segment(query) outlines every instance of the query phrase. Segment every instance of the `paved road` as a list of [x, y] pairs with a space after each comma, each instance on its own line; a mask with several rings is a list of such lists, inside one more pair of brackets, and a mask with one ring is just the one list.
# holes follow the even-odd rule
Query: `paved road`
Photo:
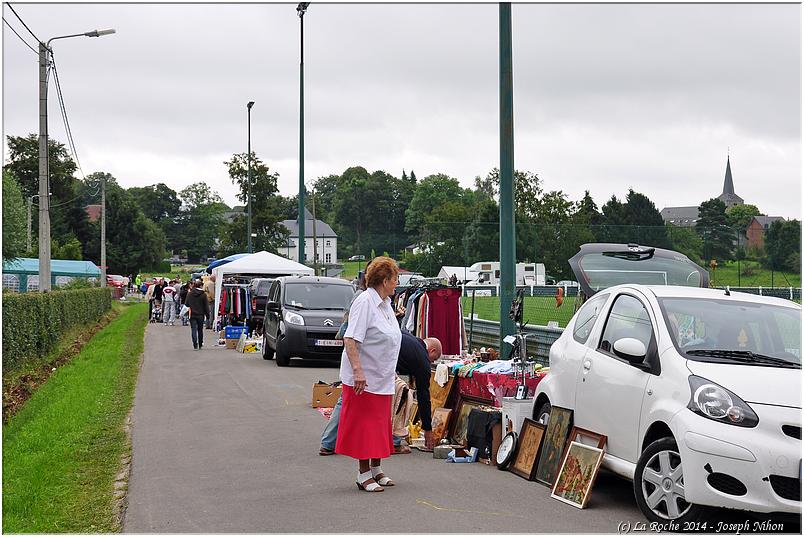
[[130, 533], [243, 533], [262, 532], [479, 533], [616, 532], [620, 521], [644, 521], [634, 503], [630, 483], [604, 472], [599, 476], [588, 508], [582, 511], [552, 499], [547, 488], [491, 466], [479, 464], [448, 464], [422, 452], [391, 457], [382, 466], [398, 485], [379, 494], [360, 493], [355, 486], [356, 462], [343, 456], [320, 457], [317, 453], [324, 418], [310, 406], [311, 386], [316, 380], [336, 381], [338, 369], [332, 364], [292, 360], [291, 367], [281, 368], [255, 354], [244, 354], [212, 346], [211, 331], [206, 331], [208, 349], [193, 351], [188, 327], [152, 325], [147, 328], [143, 363], [133, 411], [133, 458], [124, 531]]

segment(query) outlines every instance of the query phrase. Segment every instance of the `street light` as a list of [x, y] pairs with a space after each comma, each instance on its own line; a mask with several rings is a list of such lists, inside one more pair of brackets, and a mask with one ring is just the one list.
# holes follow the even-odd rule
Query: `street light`
[[305, 213], [304, 208], [305, 204], [304, 167], [304, 89], [303, 34], [303, 17], [310, 3], [308, 2], [300, 2], [297, 7], [297, 13], [300, 19], [300, 130], [299, 153], [299, 213], [298, 217], [299, 225], [299, 255], [298, 262], [304, 264], [305, 260], [306, 237], [305, 234]]
[[[39, 201], [39, 291], [42, 292], [51, 290], [51, 257], [49, 199], [49, 171], [47, 115], [47, 73], [49, 61], [49, 54], [53, 54], [49, 44], [55, 40], [76, 37], [98, 37], [115, 33], [115, 29], [107, 29], [54, 37], [46, 42], [39, 42]], [[105, 267], [102, 267], [102, 281], [105, 281]]]
[[252, 241], [252, 215], [251, 192], [251, 185], [252, 181], [251, 170], [251, 150], [250, 127], [251, 122], [250, 117], [251, 109], [255, 103], [251, 101], [247, 103], [248, 127], [248, 154], [247, 158], [248, 164], [247, 192], [248, 202], [247, 227], [248, 243], [248, 252], [253, 254]]

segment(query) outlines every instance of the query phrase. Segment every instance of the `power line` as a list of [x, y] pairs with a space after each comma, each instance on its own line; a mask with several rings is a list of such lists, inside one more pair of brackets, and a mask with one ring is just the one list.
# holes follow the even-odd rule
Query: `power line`
[[32, 51], [36, 54], [38, 55], [38, 52], [23, 38], [20, 35], [3, 16], [3, 22], [7, 23], [6, 24], [19, 39]]
[[84, 180], [86, 181], [86, 177], [80, 164], [77, 151], [69, 122], [59, 78], [57, 68], [53, 54], [51, 54], [52, 63], [58, 98], [63, 121], [64, 123], [69, 145], [77, 166]]
[[17, 13], [14, 9], [12, 5], [9, 3], [5, 4], [8, 6], [17, 18], [28, 31], [34, 38], [35, 39], [37, 43], [41, 43], [41, 41], [32, 31]]

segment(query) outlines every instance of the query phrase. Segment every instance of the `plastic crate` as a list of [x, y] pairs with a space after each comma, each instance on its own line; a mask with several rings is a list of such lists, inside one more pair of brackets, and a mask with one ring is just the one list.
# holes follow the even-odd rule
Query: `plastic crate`
[[245, 326], [225, 326], [225, 339], [239, 339], [240, 335], [249, 329]]

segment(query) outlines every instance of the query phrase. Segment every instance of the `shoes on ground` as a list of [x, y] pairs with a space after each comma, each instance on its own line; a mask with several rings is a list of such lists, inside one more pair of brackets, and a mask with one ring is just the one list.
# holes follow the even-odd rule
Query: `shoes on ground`
[[409, 446], [402, 444], [404, 445], [395, 446], [392, 454], [410, 454], [411, 450]]
[[321, 446], [319, 451], [319, 455], [323, 456], [327, 456], [335, 454], [335, 450]]

